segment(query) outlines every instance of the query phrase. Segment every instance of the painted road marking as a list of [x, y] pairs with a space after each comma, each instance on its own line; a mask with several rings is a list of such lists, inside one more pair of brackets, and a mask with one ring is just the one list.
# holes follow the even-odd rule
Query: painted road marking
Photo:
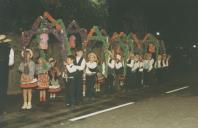
[[186, 89], [187, 88], [189, 88], [189, 86], [186, 86], [184, 87], [172, 90], [171, 91], [165, 92], [167, 94], [175, 92]]
[[68, 120], [74, 122], [75, 121], [83, 119], [96, 115], [106, 112], [110, 111], [123, 107], [134, 104], [136, 102], [131, 102], [127, 103], [113, 107], [99, 111], [92, 113], [88, 114], [78, 117], [76, 117]]

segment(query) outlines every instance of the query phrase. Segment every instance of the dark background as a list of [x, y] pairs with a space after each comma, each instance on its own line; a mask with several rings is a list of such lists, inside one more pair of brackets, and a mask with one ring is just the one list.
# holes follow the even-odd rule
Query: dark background
[[197, 36], [198, 30], [198, 4], [197, 0], [0, 0], [0, 32], [13, 33], [19, 36], [23, 30], [30, 29], [32, 24], [36, 18], [38, 16], [42, 15], [45, 10], [49, 11], [56, 19], [60, 18], [64, 20], [66, 27], [74, 18], [80, 25], [80, 26], [88, 29], [92, 27], [93, 25], [97, 25], [107, 30], [109, 34], [115, 31], [123, 31], [127, 33], [132, 32], [136, 32], [141, 39], [145, 33], [151, 33], [156, 34], [156, 32], [160, 32], [161, 39], [165, 40], [167, 47], [168, 52], [174, 56], [180, 61], [186, 63], [192, 63], [192, 61], [197, 61], [197, 48], [191, 47], [194, 45], [198, 45], [198, 40]]

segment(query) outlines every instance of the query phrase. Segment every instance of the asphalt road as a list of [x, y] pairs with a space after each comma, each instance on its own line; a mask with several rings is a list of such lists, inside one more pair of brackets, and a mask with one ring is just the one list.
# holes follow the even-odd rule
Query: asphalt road
[[[188, 73], [182, 73], [177, 75], [177, 77], [170, 77], [169, 81], [164, 84], [160, 86], [154, 86], [149, 88], [137, 90], [133, 90], [128, 92], [118, 92], [112, 95], [106, 95], [102, 94], [98, 96], [95, 100], [90, 102], [86, 101], [82, 104], [72, 109], [67, 108], [64, 104], [63, 97], [59, 97], [56, 101], [50, 102], [50, 104], [46, 107], [35, 105], [33, 110], [29, 111], [23, 111], [19, 110], [20, 106], [18, 102], [17, 102], [8, 108], [8, 113], [1, 116], [0, 121], [1, 128], [68, 128], [197, 128], [198, 126], [198, 85], [197, 72], [190, 72]], [[94, 113], [97, 112], [101, 113], [86, 118], [75, 121], [69, 121], [72, 119]], [[125, 104], [133, 102], [131, 104], [109, 111], [105, 112], [107, 109]], [[173, 90], [176, 92], [169, 92]], [[174, 90], [176, 89], [182, 89], [180, 90]]]

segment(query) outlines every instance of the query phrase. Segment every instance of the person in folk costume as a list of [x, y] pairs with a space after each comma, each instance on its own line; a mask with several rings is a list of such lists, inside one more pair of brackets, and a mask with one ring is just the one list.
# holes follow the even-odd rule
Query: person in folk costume
[[132, 89], [132, 87], [134, 87], [135, 76], [135, 72], [132, 72], [132, 67], [133, 69], [135, 61], [134, 58], [134, 54], [132, 53], [130, 53], [128, 58], [127, 61], [127, 65], [126, 63], [127, 68], [126, 71], [127, 69], [126, 74], [126, 85], [127, 89]]
[[153, 84], [154, 79], [154, 75], [152, 71], [154, 62], [154, 58], [153, 60], [152, 55], [151, 53], [145, 53], [144, 58], [143, 64], [144, 72], [144, 86], [147, 87], [151, 85], [152, 84]]
[[158, 82], [159, 85], [162, 81], [162, 76], [163, 78], [162, 73], [162, 55], [159, 54], [157, 57], [156, 62], [155, 60], [154, 67], [155, 69]]
[[88, 60], [86, 64], [86, 71], [85, 69], [86, 77], [86, 96], [89, 98], [93, 99], [94, 97], [94, 87], [96, 83], [96, 81], [97, 75], [96, 77], [98, 70], [97, 72], [98, 68], [97, 70], [98, 66], [98, 59], [96, 54], [92, 52], [91, 51], [88, 55]]
[[46, 91], [49, 87], [49, 80], [48, 71], [50, 70], [51, 66], [52, 65], [48, 63], [44, 58], [40, 57], [38, 60], [38, 64], [36, 64], [36, 72], [38, 80], [38, 88], [36, 88], [40, 91], [39, 93], [40, 101], [41, 103], [45, 103], [46, 101]]
[[109, 55], [107, 63], [108, 71], [106, 82], [106, 89], [107, 93], [112, 93], [113, 91], [114, 82], [115, 78], [115, 65], [116, 61], [114, 56], [113, 51], [111, 51], [113, 52], [109, 51]]
[[162, 54], [162, 67], [161, 71], [162, 75], [163, 79], [162, 77], [162, 82], [165, 82], [167, 77], [167, 71], [168, 69], [170, 56], [167, 56], [167, 54]]
[[61, 73], [57, 65], [57, 61], [53, 58], [51, 58], [50, 57], [49, 62], [51, 65], [52, 66], [48, 73], [49, 75], [49, 88], [48, 92], [50, 93], [50, 99], [54, 99], [56, 98], [56, 94], [61, 91], [61, 88], [59, 82], [59, 78], [61, 74]]
[[21, 82], [20, 87], [22, 88], [23, 98], [23, 104], [22, 109], [31, 109], [32, 107], [32, 89], [37, 86], [36, 82], [38, 81], [35, 79], [34, 80], [35, 70], [35, 63], [30, 59], [33, 57], [33, 53], [31, 49], [25, 49], [21, 54], [24, 59], [25, 60], [21, 62], [19, 68], [19, 70], [22, 74], [21, 73], [20, 84]]
[[83, 50], [81, 49], [77, 49], [76, 52], [76, 57], [74, 63], [77, 67], [77, 74], [76, 78], [77, 76], [76, 87], [75, 91], [76, 90], [75, 94], [76, 98], [76, 102], [79, 103], [81, 100], [82, 102], [83, 86], [83, 77], [86, 64], [86, 62], [83, 56]]
[[124, 83], [123, 82], [123, 76], [124, 66], [121, 55], [119, 54], [117, 54], [116, 57], [115, 69], [116, 81], [116, 85], [119, 90], [120, 88], [121, 87], [122, 87]]
[[10, 47], [9, 42], [13, 41], [12, 40], [7, 38], [6, 35], [0, 35], [0, 114], [3, 113], [4, 110], [6, 106], [7, 96], [8, 82], [9, 70], [9, 66], [12, 66], [14, 63], [14, 52], [13, 48]]
[[142, 88], [143, 86], [144, 78], [144, 74], [143, 70], [144, 72], [143, 65], [144, 65], [143, 61], [144, 61], [142, 56], [141, 55], [137, 55], [137, 59], [136, 57], [137, 61], [136, 63], [138, 64], [135, 64], [134, 68], [135, 70], [137, 66], [137, 71], [136, 72], [137, 76], [136, 74], [137, 79], [137, 83], [136, 84], [137, 88]]
[[76, 90], [76, 83], [78, 80], [77, 71], [79, 70], [77, 66], [74, 64], [75, 58], [76, 57], [72, 55], [68, 55], [65, 61], [64, 62], [66, 70], [63, 75], [63, 76], [65, 79], [66, 80], [65, 89], [66, 93], [65, 91], [66, 96], [65, 94], [66, 104], [67, 106], [72, 107], [74, 106], [76, 102], [76, 98], [75, 94]]

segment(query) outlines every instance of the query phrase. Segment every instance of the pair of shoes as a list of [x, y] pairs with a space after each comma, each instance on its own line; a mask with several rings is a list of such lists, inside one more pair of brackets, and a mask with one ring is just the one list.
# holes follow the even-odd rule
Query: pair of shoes
[[23, 110], [26, 109], [28, 110], [32, 108], [32, 105], [29, 103], [23, 103], [25, 104], [21, 107]]
[[22, 107], [20, 108], [24, 110], [25, 109], [27, 109], [27, 103], [24, 103]]
[[26, 108], [28, 110], [32, 108], [32, 105], [30, 104], [28, 104]]

